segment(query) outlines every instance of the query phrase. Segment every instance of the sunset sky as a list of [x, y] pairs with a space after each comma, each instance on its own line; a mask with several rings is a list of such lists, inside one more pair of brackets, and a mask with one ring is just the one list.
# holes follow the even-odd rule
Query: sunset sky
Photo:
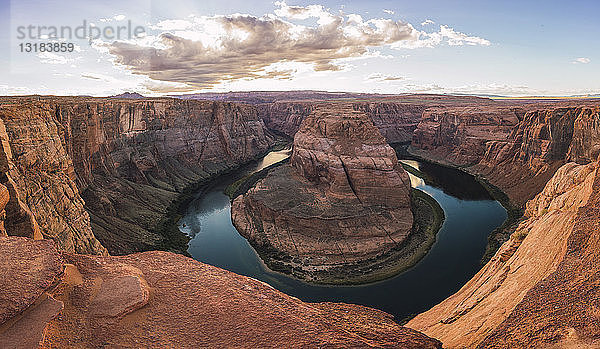
[[[600, 2], [592, 0], [556, 1], [293, 1], [233, 1], [223, 0], [193, 1], [189, 0], [149, 1], [2, 1], [0, 7], [0, 45], [0, 94], [110, 95], [128, 91], [151, 95], [248, 90], [319, 90], [388, 93], [413, 92], [487, 94], [516, 96], [533, 95], [572, 95], [600, 93]], [[142, 27], [145, 34], [137, 38], [114, 39], [102, 37], [93, 40], [73, 38], [21, 38], [19, 28], [33, 26], [35, 32], [42, 27], [81, 27], [85, 19], [86, 25], [101, 29], [125, 26]], [[74, 43], [74, 52], [20, 52], [21, 44], [44, 42]]]

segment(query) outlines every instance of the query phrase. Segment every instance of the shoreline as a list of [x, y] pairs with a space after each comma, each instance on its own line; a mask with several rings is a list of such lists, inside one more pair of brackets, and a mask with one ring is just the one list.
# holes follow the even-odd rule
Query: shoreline
[[[275, 273], [279, 273], [307, 283], [328, 286], [357, 286], [379, 282], [396, 276], [410, 269], [423, 259], [435, 242], [439, 231], [445, 219], [444, 211], [434, 198], [417, 189], [411, 188], [411, 209], [413, 213], [414, 221], [410, 236], [396, 247], [382, 254], [354, 264], [336, 267], [334, 266], [326, 270], [307, 271], [294, 265], [293, 257], [275, 249], [271, 246], [260, 246], [252, 242], [248, 241], [268, 270]], [[265, 177], [270, 169], [288, 162], [283, 160], [233, 183], [225, 189], [231, 199], [243, 194], [259, 180]]]
[[[489, 234], [485, 252], [480, 262], [483, 267], [495, 254], [504, 242], [508, 240], [517, 227], [523, 216], [523, 209], [514, 204], [502, 189], [489, 182], [489, 180], [481, 175], [468, 170], [472, 165], [458, 166], [445, 161], [435, 159], [419, 152], [415, 152], [410, 144], [395, 143], [390, 145], [398, 152], [401, 151], [403, 156], [411, 157], [417, 160], [461, 171], [472, 176], [489, 194], [493, 200], [498, 201], [506, 211], [507, 217], [503, 223]], [[426, 177], [421, 179], [427, 180]]]
[[275, 145], [257, 155], [250, 160], [222, 171], [214, 174], [207, 178], [191, 184], [185, 187], [167, 207], [166, 212], [155, 226], [153, 232], [165, 238], [160, 245], [155, 246], [155, 250], [161, 250], [180, 254], [191, 257], [187, 251], [189, 245], [190, 237], [179, 230], [178, 222], [183, 217], [184, 211], [189, 205], [194, 200], [201, 195], [207, 190], [229, 176], [246, 168], [259, 161], [269, 153], [285, 147], [289, 142], [281, 139], [276, 141]]

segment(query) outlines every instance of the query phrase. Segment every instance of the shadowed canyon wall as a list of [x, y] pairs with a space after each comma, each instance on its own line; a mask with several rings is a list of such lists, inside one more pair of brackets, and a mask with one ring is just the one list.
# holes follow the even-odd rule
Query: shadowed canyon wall
[[105, 246], [112, 253], [119, 254], [161, 247], [164, 239], [155, 229], [164, 215], [169, 204], [188, 186], [229, 170], [254, 158], [273, 146], [273, 139], [253, 107], [225, 102], [185, 101], [174, 99], [151, 99], [131, 100], [59, 97], [6, 98], [1, 107], [0, 113], [6, 132], [2, 133], [4, 183], [10, 194], [5, 225], [10, 235], [34, 236], [38, 229], [42, 236], [56, 240], [62, 250], [80, 253], [106, 253]]

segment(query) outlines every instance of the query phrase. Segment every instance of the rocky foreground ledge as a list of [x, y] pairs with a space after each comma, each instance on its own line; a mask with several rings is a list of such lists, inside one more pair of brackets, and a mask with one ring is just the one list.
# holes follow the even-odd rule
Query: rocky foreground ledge
[[273, 169], [249, 191], [234, 200], [232, 206], [232, 221], [242, 235], [247, 238], [271, 267], [311, 281], [330, 283], [342, 283], [355, 276], [373, 272], [375, 261], [399, 247], [410, 235], [413, 224], [413, 214], [411, 210], [410, 183], [408, 175], [399, 163], [394, 151], [364, 112], [354, 110], [351, 105], [320, 106], [304, 120], [294, 139], [294, 149], [289, 163]]
[[168, 347], [187, 348], [210, 347], [372, 347], [409, 348], [441, 348], [441, 343], [418, 332], [398, 325], [389, 314], [362, 306], [334, 303], [306, 303], [282, 293], [259, 281], [204, 264], [183, 256], [166, 252], [147, 252], [117, 257], [80, 255], [57, 252], [54, 241], [19, 237], [0, 237], [0, 348], [27, 348]]

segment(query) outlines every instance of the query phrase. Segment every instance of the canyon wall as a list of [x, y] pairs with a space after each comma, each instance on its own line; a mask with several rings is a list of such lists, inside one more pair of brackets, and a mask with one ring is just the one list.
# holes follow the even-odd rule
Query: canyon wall
[[549, 106], [526, 113], [521, 121], [505, 140], [492, 140], [487, 143], [482, 158], [471, 170], [486, 177], [491, 182], [506, 192], [515, 203], [522, 206], [540, 191], [560, 166], [569, 161], [574, 161], [583, 164], [595, 161], [600, 152], [600, 147], [596, 141], [600, 136], [599, 117], [599, 109], [597, 105], [564, 107], [558, 106]]
[[480, 161], [488, 142], [496, 140], [501, 141], [508, 138], [513, 128], [517, 126], [522, 119], [525, 112], [522, 108], [511, 107], [478, 105], [462, 107], [432, 107], [424, 111], [412, 136], [412, 146], [420, 150], [426, 151], [429, 156], [436, 160], [443, 160], [458, 166], [472, 165]]
[[421, 120], [413, 135], [410, 151], [414, 154], [431, 160], [462, 168], [477, 175], [481, 175], [508, 194], [512, 202], [519, 206], [524, 206], [527, 201], [539, 193], [558, 168], [568, 161], [587, 163], [595, 160], [600, 150], [596, 142], [600, 136], [598, 124], [598, 104], [592, 101], [568, 102], [519, 104], [514, 102], [462, 107], [429, 108], [424, 112]]
[[365, 113], [372, 121], [389, 143], [410, 142], [414, 130], [417, 126], [422, 113], [427, 106], [420, 104], [409, 104], [390, 101], [365, 101], [355, 102], [312, 101], [308, 102], [278, 102], [267, 104], [257, 105], [259, 113], [268, 128], [292, 138], [298, 130], [303, 120], [319, 107], [336, 108], [336, 105], [351, 104], [354, 110]]
[[547, 184], [541, 193], [527, 203], [526, 218], [490, 261], [459, 291], [425, 313], [420, 314], [409, 322], [407, 326], [421, 331], [442, 341], [447, 348], [498, 347], [541, 347], [545, 345], [597, 345], [597, 337], [600, 332], [595, 311], [597, 306], [598, 242], [598, 230], [600, 226], [599, 201], [600, 176], [598, 162], [582, 165], [571, 162], [561, 167]]
[[35, 241], [21, 237], [0, 237], [0, 295], [0, 348], [28, 348], [153, 347], [168, 348], [229, 347], [259, 348], [270, 347], [305, 348], [309, 347], [394, 348], [441, 348], [441, 343], [418, 332], [398, 325], [388, 313], [362, 306], [336, 303], [306, 303], [282, 293], [259, 281], [211, 266], [177, 254], [156, 251], [132, 254], [127, 256], [93, 256], [58, 252], [51, 240]]
[[112, 253], [119, 254], [165, 247], [164, 238], [156, 229], [171, 202], [188, 186], [229, 170], [254, 158], [273, 146], [273, 139], [253, 107], [225, 102], [185, 101], [174, 99], [140, 99], [134, 100], [58, 97], [5, 98], [0, 108], [0, 115], [6, 130], [2, 138], [3, 152], [0, 157], [6, 159], [4, 184], [11, 194], [5, 224], [10, 235], [34, 236], [36, 229], [45, 237], [55, 239], [63, 250], [80, 253], [106, 253], [105, 247]]

